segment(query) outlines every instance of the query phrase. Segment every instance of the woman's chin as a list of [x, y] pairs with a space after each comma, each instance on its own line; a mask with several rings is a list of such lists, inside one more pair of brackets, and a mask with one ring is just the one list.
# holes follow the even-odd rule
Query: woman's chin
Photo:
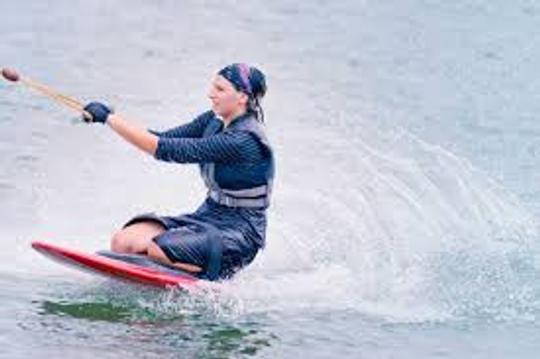
[[217, 117], [223, 118], [225, 114], [217, 108], [213, 107], [212, 108], [212, 109], [214, 113]]

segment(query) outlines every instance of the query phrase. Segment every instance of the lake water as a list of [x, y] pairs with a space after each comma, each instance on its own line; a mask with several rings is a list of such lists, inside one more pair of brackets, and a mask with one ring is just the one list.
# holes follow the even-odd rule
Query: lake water
[[540, 258], [538, 217], [540, 213], [540, 80], [538, 76], [540, 5], [534, 1], [314, 1], [310, 2], [170, 1], [20, 1], [2, 4], [0, 66], [13, 66], [24, 74], [85, 101], [103, 100], [140, 126], [165, 129], [187, 121], [208, 108], [207, 89], [213, 74], [225, 64], [240, 61], [256, 64], [268, 74], [269, 90], [264, 104], [270, 138], [277, 150], [278, 170], [266, 249], [249, 268], [227, 283], [209, 285], [189, 293], [144, 288], [95, 277], [60, 266], [30, 250], [30, 241], [38, 239], [89, 251], [107, 248], [110, 235], [132, 215], [153, 210], [168, 215], [193, 211], [206, 194], [196, 167], [159, 163], [126, 144], [107, 127], [78, 123], [73, 113], [21, 87], [0, 81], [0, 241], [0, 358], [54, 357], [101, 358], [249, 357], [454, 358], [535, 358], [540, 348]]

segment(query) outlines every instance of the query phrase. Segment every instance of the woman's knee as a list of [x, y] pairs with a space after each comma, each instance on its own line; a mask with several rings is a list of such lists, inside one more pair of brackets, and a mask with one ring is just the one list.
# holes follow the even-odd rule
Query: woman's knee
[[113, 235], [110, 242], [110, 247], [112, 251], [117, 252], [130, 252], [129, 247], [129, 240], [124, 230], [120, 230], [113, 234]]

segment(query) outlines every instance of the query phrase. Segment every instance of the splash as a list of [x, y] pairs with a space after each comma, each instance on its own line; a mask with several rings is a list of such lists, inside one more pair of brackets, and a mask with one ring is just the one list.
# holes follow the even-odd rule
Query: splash
[[534, 280], [538, 273], [537, 256], [538, 223], [518, 199], [467, 161], [438, 146], [428, 144], [402, 129], [376, 129], [366, 124], [343, 129], [339, 126], [308, 128], [301, 124], [290, 124], [284, 142], [298, 146], [279, 157], [279, 173], [267, 249], [249, 269], [233, 282], [225, 285], [226, 291], [248, 306], [243, 309], [256, 311], [265, 308], [288, 310], [351, 308], [391, 320], [420, 321], [472, 316], [499, 319], [533, 316], [540, 309], [538, 288]]

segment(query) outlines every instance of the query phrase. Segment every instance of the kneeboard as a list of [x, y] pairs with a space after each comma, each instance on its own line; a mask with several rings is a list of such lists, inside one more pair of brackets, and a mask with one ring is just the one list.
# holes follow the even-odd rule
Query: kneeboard
[[103, 275], [114, 278], [155, 286], [162, 287], [175, 286], [185, 288], [191, 287], [197, 283], [200, 279], [188, 273], [174, 267], [163, 264], [153, 260], [143, 255], [129, 254], [125, 254], [108, 251], [100, 251], [94, 254], [66, 248], [41, 241], [33, 241], [32, 246], [35, 250], [48, 257], [62, 264], [69, 265], [82, 270]]

